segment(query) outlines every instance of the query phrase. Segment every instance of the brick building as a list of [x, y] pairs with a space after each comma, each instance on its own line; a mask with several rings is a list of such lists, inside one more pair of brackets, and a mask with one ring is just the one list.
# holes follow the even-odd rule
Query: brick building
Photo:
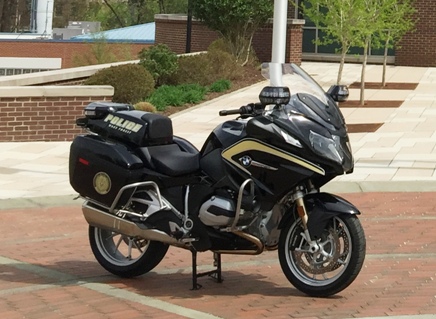
[[[43, 40], [42, 41], [36, 40], [0, 40], [0, 57], [33, 57], [56, 58], [61, 58], [62, 61], [61, 68], [70, 68], [75, 66], [75, 59], [79, 60], [91, 52], [93, 44], [84, 42], [75, 42]], [[124, 45], [115, 43], [107, 43], [108, 48], [114, 52], [119, 52], [119, 54], [126, 54], [133, 59], [137, 59], [138, 52], [145, 47], [150, 46], [150, 44], [128, 44]], [[125, 50], [129, 50], [128, 54]]]
[[412, 66], [427, 66], [436, 67], [436, 1], [432, 0], [415, 0], [414, 5], [417, 11], [415, 16], [418, 20], [415, 26], [416, 30], [405, 35], [402, 40], [399, 47], [396, 51], [395, 56], [397, 65]]
[[[397, 65], [408, 66], [421, 66], [423, 67], [436, 66], [436, 1], [432, 0], [415, 0], [414, 4], [416, 11], [414, 18], [416, 18], [415, 30], [406, 34], [397, 48], [389, 52], [390, 58], [388, 61]], [[338, 60], [335, 56], [335, 51], [336, 47], [334, 45], [324, 46], [316, 46], [312, 41], [318, 37], [322, 37], [322, 30], [320, 30], [310, 23], [306, 23], [303, 28], [302, 57], [303, 60]], [[383, 55], [383, 50], [371, 50], [369, 58], [369, 62], [381, 62], [380, 56]], [[288, 17], [295, 18], [304, 18], [301, 13], [296, 8], [291, 5], [288, 12]], [[358, 60], [357, 55], [362, 53], [358, 50], [353, 50], [349, 56], [351, 60]], [[296, 0], [297, 4], [305, 0]]]

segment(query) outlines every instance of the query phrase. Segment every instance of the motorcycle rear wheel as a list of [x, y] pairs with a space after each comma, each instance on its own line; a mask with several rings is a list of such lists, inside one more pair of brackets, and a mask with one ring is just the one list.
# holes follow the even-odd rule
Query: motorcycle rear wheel
[[92, 251], [95, 257], [101, 266], [112, 274], [122, 277], [127, 278], [138, 276], [147, 273], [157, 266], [164, 257], [169, 247], [168, 245], [163, 243], [130, 237], [107, 230], [91, 226], [89, 226], [89, 240]]
[[323, 233], [323, 237], [317, 241], [322, 250], [314, 253], [309, 251], [309, 245], [301, 235], [303, 229], [299, 218], [282, 229], [280, 237], [278, 251], [281, 268], [289, 281], [299, 290], [311, 296], [318, 297], [325, 297], [333, 295], [343, 290], [353, 282], [362, 268], [365, 256], [366, 242], [364, 232], [359, 219], [354, 215], [343, 214], [332, 218]]

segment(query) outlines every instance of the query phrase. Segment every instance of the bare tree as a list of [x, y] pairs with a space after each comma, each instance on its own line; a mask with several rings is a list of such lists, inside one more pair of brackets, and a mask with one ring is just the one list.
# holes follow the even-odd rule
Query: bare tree
[[0, 0], [0, 32], [10, 32], [14, 31], [14, 18], [16, 13], [17, 5], [17, 1], [15, 0]]

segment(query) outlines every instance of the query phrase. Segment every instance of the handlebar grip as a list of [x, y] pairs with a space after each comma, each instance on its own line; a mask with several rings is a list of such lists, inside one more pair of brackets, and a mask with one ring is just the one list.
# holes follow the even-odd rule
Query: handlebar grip
[[238, 114], [241, 114], [241, 109], [235, 109], [231, 110], [223, 110], [219, 111], [219, 115], [222, 116]]

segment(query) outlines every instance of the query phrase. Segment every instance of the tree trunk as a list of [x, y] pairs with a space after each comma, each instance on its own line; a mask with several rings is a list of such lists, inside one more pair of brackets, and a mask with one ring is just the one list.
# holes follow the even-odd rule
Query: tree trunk
[[343, 46], [341, 54], [341, 58], [339, 68], [337, 79], [337, 85], [340, 85], [342, 78], [343, 69], [344, 67], [346, 54], [348, 50], [348, 48], [344, 47]]
[[249, 61], [252, 45], [252, 40], [254, 35], [254, 31], [250, 36], [247, 49], [246, 50], [246, 58], [244, 62], [243, 61], [242, 66], [245, 66]]
[[365, 73], [368, 55], [368, 51], [370, 40], [371, 39], [367, 39], [365, 42], [364, 47], [364, 56], [362, 65], [361, 78], [360, 97], [360, 105], [362, 106], [364, 105], [364, 101], [365, 81]]
[[386, 84], [386, 75], [387, 57], [388, 53], [389, 37], [390, 32], [388, 32], [388, 38], [386, 39], [384, 51], [383, 65], [382, 78], [382, 86], [384, 87]]
[[4, 1], [0, 1], [0, 32], [11, 32], [12, 30], [12, 17], [14, 14], [15, 3], [12, 3], [9, 1], [2, 0]]
[[159, 0], [159, 13], [164, 14], [162, 13], [166, 13], [164, 2], [163, 0]]

